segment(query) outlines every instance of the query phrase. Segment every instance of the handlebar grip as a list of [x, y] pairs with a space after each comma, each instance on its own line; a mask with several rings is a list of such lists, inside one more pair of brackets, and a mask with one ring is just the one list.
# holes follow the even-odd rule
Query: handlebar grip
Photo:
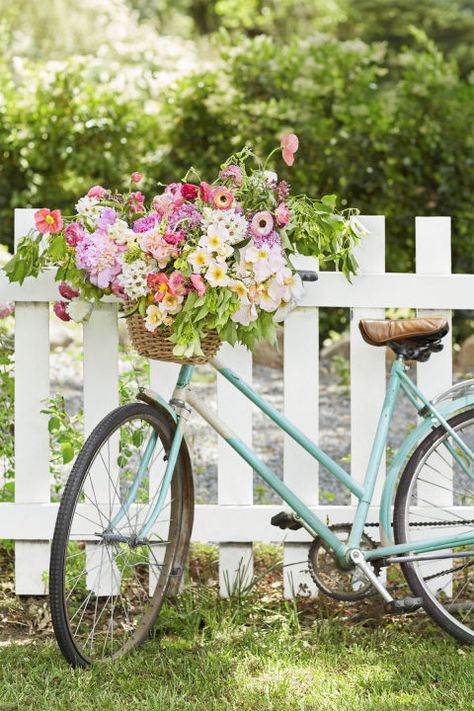
[[298, 273], [303, 281], [310, 282], [314, 282], [318, 280], [318, 273], [313, 271], [303, 270], [298, 270]]

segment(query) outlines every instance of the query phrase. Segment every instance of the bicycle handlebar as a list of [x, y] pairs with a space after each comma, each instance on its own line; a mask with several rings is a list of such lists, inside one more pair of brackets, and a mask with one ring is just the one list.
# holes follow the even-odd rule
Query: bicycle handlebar
[[303, 270], [298, 270], [298, 273], [302, 280], [303, 281], [310, 282], [314, 282], [318, 280], [318, 273], [313, 271]]

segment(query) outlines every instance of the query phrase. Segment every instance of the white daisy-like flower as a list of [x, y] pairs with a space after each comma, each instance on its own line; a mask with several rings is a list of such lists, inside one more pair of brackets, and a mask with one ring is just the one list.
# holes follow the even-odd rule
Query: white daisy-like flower
[[283, 268], [274, 277], [268, 287], [268, 291], [271, 298], [279, 301], [282, 300], [286, 302], [292, 300], [299, 301], [305, 292], [301, 278], [298, 273], [294, 273], [288, 268]]
[[250, 302], [242, 302], [240, 307], [238, 311], [231, 315], [231, 320], [242, 325], [249, 325], [253, 321], [255, 321], [258, 317], [257, 310], [255, 304], [251, 304]]
[[212, 223], [207, 229], [207, 232], [199, 239], [199, 246], [211, 252], [215, 252], [224, 248], [229, 241], [229, 233], [222, 225]]
[[89, 317], [93, 309], [93, 305], [88, 301], [78, 298], [70, 300], [66, 307], [66, 310], [71, 319], [76, 322], [79, 323], [86, 321]]
[[167, 293], [162, 300], [159, 305], [161, 311], [167, 314], [176, 314], [181, 310], [184, 297], [175, 294]]
[[144, 322], [145, 328], [152, 333], [164, 322], [165, 318], [165, 314], [160, 310], [158, 306], [153, 304], [147, 307]]
[[134, 300], [146, 295], [148, 290], [147, 285], [147, 276], [150, 269], [149, 265], [143, 259], [139, 259], [130, 263], [124, 262], [122, 266], [122, 273], [118, 276], [118, 280], [123, 288], [126, 295], [130, 298]]
[[209, 251], [199, 246], [195, 251], [192, 252], [188, 255], [187, 259], [189, 263], [193, 268], [193, 273], [200, 273], [203, 269], [208, 267], [211, 259], [211, 255]]
[[288, 314], [296, 308], [296, 301], [291, 301], [289, 302], [282, 302], [280, 306], [274, 314], [272, 320], [278, 323], [284, 321]]
[[228, 285], [230, 290], [238, 295], [240, 299], [247, 298], [248, 293], [248, 289], [242, 281], [235, 279], [231, 279]]
[[98, 198], [83, 196], [85, 197], [80, 198], [75, 206], [77, 214], [85, 218], [90, 221], [96, 221], [101, 217], [104, 207], [98, 204]]
[[225, 228], [228, 234], [228, 239], [231, 244], [244, 240], [247, 236], [248, 222], [243, 215], [239, 213], [233, 208], [226, 210], [214, 210], [210, 208], [205, 208], [203, 212], [203, 230], [207, 232], [208, 228], [212, 226], [216, 227], [219, 226]]
[[211, 263], [205, 275], [205, 277], [211, 286], [215, 287], [220, 286], [227, 286], [229, 282], [229, 277], [227, 274], [227, 264], [224, 262], [211, 262]]
[[281, 302], [281, 298], [274, 298], [270, 295], [268, 286], [261, 284], [258, 290], [258, 299], [257, 303], [262, 309], [268, 312], [272, 312], [276, 310], [279, 306]]

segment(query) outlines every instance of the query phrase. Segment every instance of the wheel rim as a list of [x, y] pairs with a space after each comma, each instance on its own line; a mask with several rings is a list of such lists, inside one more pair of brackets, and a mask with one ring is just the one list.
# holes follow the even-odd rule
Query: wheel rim
[[[423, 454], [415, 469], [404, 502], [404, 512], [400, 540], [406, 542], [427, 538], [440, 538], [460, 533], [474, 533], [474, 483], [469, 477], [469, 472], [474, 478], [474, 462], [470, 461], [447, 432], [444, 436], [436, 438]], [[440, 554], [453, 553], [450, 557], [437, 560], [418, 561], [404, 565], [410, 580], [419, 586], [419, 590], [432, 612], [438, 612], [447, 622], [463, 632], [467, 638], [474, 636], [474, 543], [454, 547], [450, 550], [440, 550]], [[471, 416], [453, 427], [470, 449], [474, 452], [474, 421]], [[435, 551], [425, 555], [436, 555]]]
[[[96, 450], [87, 467], [87, 471], [77, 492], [64, 549], [62, 582], [64, 611], [70, 636], [78, 653], [86, 662], [119, 656], [127, 652], [145, 639], [162, 603], [170, 577], [181, 574], [174, 567], [181, 513], [181, 484], [179, 475], [174, 475], [169, 493], [158, 518], [145, 540], [140, 541], [138, 537], [157, 500], [166, 466], [166, 456], [170, 446], [150, 419], [138, 415], [128, 418], [117, 426]], [[136, 475], [152, 432], [158, 435], [150, 460], [137, 487]]]

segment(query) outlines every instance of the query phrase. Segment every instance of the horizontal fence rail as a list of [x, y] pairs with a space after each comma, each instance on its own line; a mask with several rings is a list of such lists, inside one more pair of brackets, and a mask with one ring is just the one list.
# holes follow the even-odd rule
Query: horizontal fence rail
[[[319, 424], [319, 307], [345, 307], [351, 309], [350, 345], [351, 439], [350, 464], [352, 477], [362, 481], [385, 390], [385, 349], [371, 347], [360, 338], [357, 322], [362, 318], [383, 318], [387, 307], [415, 308], [422, 316], [435, 312], [450, 318], [452, 309], [471, 309], [474, 301], [474, 275], [451, 275], [450, 219], [446, 217], [416, 218], [416, 274], [385, 273], [385, 222], [383, 216], [364, 216], [360, 220], [370, 232], [356, 251], [361, 270], [350, 285], [340, 273], [322, 272], [318, 282], [307, 284], [305, 298], [284, 324], [284, 412], [304, 433], [318, 441]], [[0, 301], [16, 301], [15, 364], [15, 503], [0, 503], [0, 537], [16, 540], [16, 590], [18, 594], [44, 594], [51, 538], [58, 506], [50, 501], [49, 437], [47, 416], [41, 412], [49, 395], [49, 304], [58, 298], [52, 270], [20, 285], [11, 285], [0, 273]], [[219, 543], [221, 592], [224, 596], [243, 570], [250, 577], [253, 569], [252, 543], [258, 541], [284, 544], [285, 595], [297, 591], [313, 594], [314, 587], [303, 562], [307, 555], [308, 534], [304, 531], [283, 531], [270, 525], [270, 518], [285, 507], [253, 504], [253, 471], [223, 442], [218, 443], [218, 502], [214, 505], [197, 505], [193, 541]], [[85, 435], [109, 411], [118, 404], [118, 347], [117, 304], [112, 299], [94, 311], [83, 331], [84, 417]], [[283, 479], [314, 512], [333, 523], [352, 521], [354, 501], [343, 507], [320, 502], [317, 463], [285, 436]], [[252, 441], [252, 406], [218, 375], [217, 390], [218, 413], [248, 444]], [[453, 379], [450, 336], [446, 337], [444, 351], [417, 367], [418, 384], [430, 396], [449, 387]], [[252, 356], [244, 348], [224, 345], [219, 358], [251, 382], [252, 378]], [[179, 366], [154, 361], [150, 365], [150, 386], [168, 397]], [[33, 226], [33, 210], [17, 210], [15, 217], [16, 241]], [[370, 510], [369, 521], [377, 521], [376, 508]]]

